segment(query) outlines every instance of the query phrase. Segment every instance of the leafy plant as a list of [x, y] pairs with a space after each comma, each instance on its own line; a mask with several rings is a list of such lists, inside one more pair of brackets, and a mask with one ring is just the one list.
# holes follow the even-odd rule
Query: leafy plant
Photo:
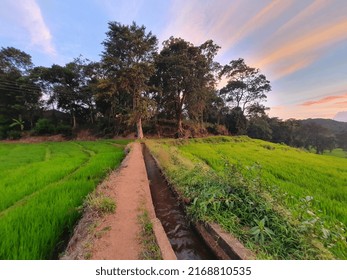
[[34, 129], [34, 133], [39, 135], [52, 134], [55, 132], [55, 128], [53, 123], [48, 119], [42, 118], [44, 119], [39, 119], [36, 124]]
[[[195, 220], [216, 222], [250, 248], [255, 251], [260, 258], [281, 259], [316, 259], [347, 258], [346, 233], [344, 229], [345, 212], [344, 203], [345, 192], [343, 188], [326, 188], [333, 182], [338, 186], [343, 185], [343, 175], [346, 171], [345, 159], [330, 160], [295, 149], [286, 146], [273, 144], [274, 149], [262, 148], [266, 142], [245, 137], [211, 137], [203, 139], [147, 141], [148, 146], [160, 162], [166, 176], [186, 201], [188, 214]], [[332, 171], [330, 164], [339, 168]], [[320, 195], [323, 187], [325, 196]], [[332, 202], [329, 197], [336, 197]], [[314, 170], [315, 177], [311, 177]], [[330, 162], [328, 167], [325, 161]], [[325, 166], [323, 171], [321, 165]]]
[[12, 140], [16, 140], [21, 138], [21, 136], [22, 136], [20, 131], [12, 130], [11, 130], [7, 132], [7, 135], [8, 139]]
[[250, 229], [250, 234], [252, 235], [256, 242], [259, 242], [260, 244], [264, 244], [266, 238], [269, 237], [271, 240], [274, 233], [270, 228], [269, 228], [265, 226], [265, 225], [268, 220], [266, 216], [261, 220], [255, 220], [255, 223], [258, 224]]
[[25, 130], [24, 129], [24, 125], [25, 123], [21, 116], [20, 115], [18, 119], [12, 119], [13, 123], [8, 126], [11, 127], [11, 128], [17, 126], [19, 126], [21, 131]]

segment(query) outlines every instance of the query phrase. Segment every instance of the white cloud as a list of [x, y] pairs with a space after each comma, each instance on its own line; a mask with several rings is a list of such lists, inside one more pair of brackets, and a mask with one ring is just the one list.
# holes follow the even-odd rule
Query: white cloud
[[[43, 52], [52, 56], [56, 56], [56, 51], [52, 41], [52, 36], [50, 31], [42, 15], [41, 9], [35, 0], [24, 0], [20, 1], [6, 0], [2, 0], [2, 8], [3, 12], [1, 16], [4, 16], [5, 11], [12, 16], [6, 16], [7, 20], [10, 20], [13, 25], [22, 27], [20, 29], [24, 29], [29, 36], [30, 40], [30, 47], [38, 47]], [[10, 35], [14, 38], [14, 33]], [[10, 28], [7, 32], [11, 32]], [[18, 34], [19, 36], [22, 34]]]

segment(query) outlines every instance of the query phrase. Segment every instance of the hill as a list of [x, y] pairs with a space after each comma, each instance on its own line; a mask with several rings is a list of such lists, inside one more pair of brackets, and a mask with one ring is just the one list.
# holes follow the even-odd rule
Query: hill
[[338, 134], [344, 131], [347, 131], [347, 122], [342, 122], [330, 119], [326, 119], [318, 118], [313, 119], [309, 118], [311, 119], [300, 120], [302, 124], [306, 124], [313, 123], [321, 126], [330, 130], [332, 133], [337, 134]]
[[345, 237], [345, 229], [347, 225], [347, 191], [345, 187], [345, 180], [347, 173], [347, 159], [322, 155], [318, 155], [284, 145], [243, 137], [223, 137], [219, 136], [200, 139], [178, 140], [147, 140], [146, 143], [151, 151], [157, 158], [167, 178], [183, 197], [183, 201], [188, 201], [187, 212], [195, 219], [202, 221], [214, 221], [237, 238], [247, 247], [253, 250], [259, 259], [347, 259], [347, 245]]

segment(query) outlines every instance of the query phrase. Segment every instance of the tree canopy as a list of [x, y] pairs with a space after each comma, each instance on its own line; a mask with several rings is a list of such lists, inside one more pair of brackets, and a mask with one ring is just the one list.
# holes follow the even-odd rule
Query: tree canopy
[[112, 96], [116, 96], [122, 94], [129, 94], [132, 98], [132, 108], [129, 121], [136, 123], [138, 138], [143, 138], [142, 123], [142, 119], [146, 116], [147, 108], [150, 103], [145, 93], [148, 89], [148, 83], [150, 78], [154, 72], [154, 68], [153, 63], [157, 48], [157, 38], [150, 32], [146, 33], [146, 28], [143, 26], [138, 26], [134, 21], [131, 26], [123, 25], [118, 22], [109, 22], [109, 30], [106, 34], [107, 38], [103, 43], [105, 49], [102, 55], [102, 65], [104, 69], [105, 78], [101, 82], [101, 87], [111, 89], [108, 93]]
[[220, 73], [220, 77], [225, 77], [227, 80], [227, 85], [223, 87], [220, 91], [220, 95], [224, 97], [226, 102], [229, 103], [230, 102], [233, 106], [241, 108], [241, 111], [245, 114], [249, 114], [249, 108], [257, 103], [265, 101], [267, 96], [265, 94], [271, 90], [270, 82], [266, 79], [265, 75], [261, 74], [259, 69], [253, 68], [247, 65], [241, 57], [237, 60], [232, 60], [229, 64], [225, 65]]
[[[34, 66], [30, 55], [13, 47], [2, 47], [0, 51], [0, 139], [28, 133], [51, 133], [76, 132], [84, 128], [90, 129], [96, 136], [111, 137], [118, 134], [127, 135], [136, 131], [137, 138], [142, 138], [147, 133], [171, 137], [191, 137], [214, 133], [247, 134], [252, 137], [314, 150], [319, 153], [337, 146], [346, 149], [346, 126], [331, 121], [321, 120], [315, 125], [292, 119], [283, 121], [277, 118], [271, 118], [265, 113], [268, 109], [264, 104], [271, 89], [270, 82], [259, 69], [247, 65], [242, 57], [222, 66], [215, 60], [220, 48], [213, 40], [208, 40], [200, 45], [195, 45], [182, 38], [171, 37], [163, 42], [162, 48], [158, 51], [158, 40], [156, 36], [134, 22], [128, 26], [112, 20], [108, 25], [100, 61], [91, 61], [81, 56], [63, 65], [54, 64], [49, 67]], [[227, 83], [218, 90], [218, 84], [221, 80]]]

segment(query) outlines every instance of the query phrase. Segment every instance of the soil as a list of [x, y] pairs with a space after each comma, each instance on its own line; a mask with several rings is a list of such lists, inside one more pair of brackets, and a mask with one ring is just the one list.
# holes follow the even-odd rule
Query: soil
[[153, 223], [157, 241], [161, 242], [164, 238], [164, 246], [160, 246], [164, 258], [172, 258], [162, 249], [170, 247], [167, 251], [172, 250], [162, 229], [156, 230], [158, 222], [155, 217], [154, 211], [151, 199], [147, 175], [144, 162], [140, 143], [132, 143], [129, 153], [118, 170], [112, 172], [108, 178], [100, 185], [96, 190], [112, 198], [116, 203], [116, 208], [115, 213], [99, 217], [98, 214], [91, 211], [87, 211], [77, 226], [74, 234], [62, 259], [85, 259], [108, 260], [138, 260], [142, 249], [140, 238], [140, 226], [138, 220], [138, 215], [142, 213], [146, 209]]

